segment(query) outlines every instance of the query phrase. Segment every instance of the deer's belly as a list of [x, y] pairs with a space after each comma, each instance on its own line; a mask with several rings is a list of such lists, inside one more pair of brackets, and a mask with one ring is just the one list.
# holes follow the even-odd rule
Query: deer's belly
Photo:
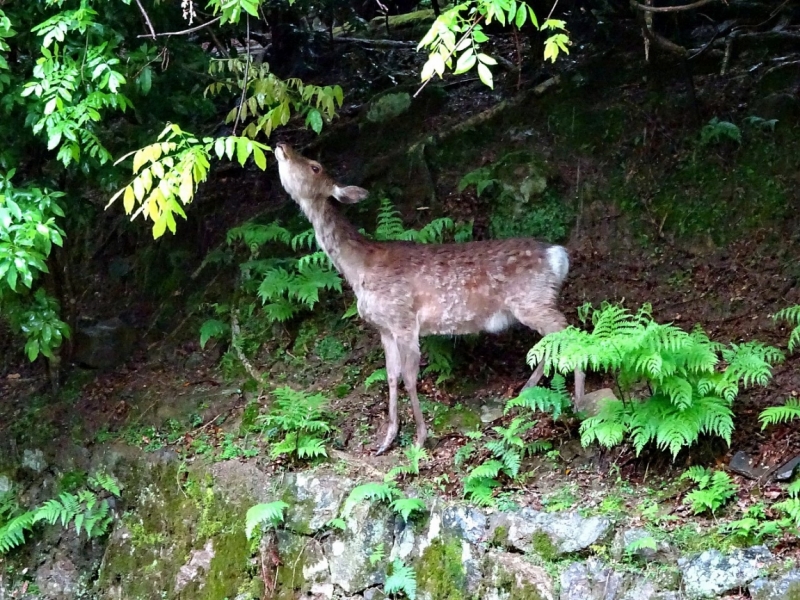
[[466, 310], [459, 310], [453, 307], [442, 307], [441, 311], [431, 311], [435, 314], [423, 312], [419, 314], [420, 335], [458, 335], [476, 333], [484, 331], [492, 333], [500, 332], [518, 322], [509, 311], [499, 310], [483, 314], [479, 314]]

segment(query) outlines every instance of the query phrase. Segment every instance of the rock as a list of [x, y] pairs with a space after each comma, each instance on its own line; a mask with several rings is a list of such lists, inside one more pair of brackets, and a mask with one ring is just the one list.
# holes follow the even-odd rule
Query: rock
[[612, 543], [611, 553], [615, 560], [621, 560], [628, 552], [632, 556], [649, 561], [653, 560], [664, 559], [669, 552], [669, 545], [663, 541], [657, 541], [650, 532], [642, 528], [630, 528], [621, 530], [617, 533]]
[[576, 411], [584, 413], [590, 416], [594, 416], [598, 414], [603, 402], [611, 400], [612, 401], [618, 400], [614, 393], [610, 388], [603, 388], [598, 390], [585, 394], [580, 403], [580, 407], [577, 403], [575, 406]]
[[751, 582], [748, 589], [753, 600], [793, 600], [800, 597], [800, 569], [794, 569], [777, 578], [770, 579], [764, 578], [758, 578]]
[[760, 576], [762, 569], [773, 562], [773, 557], [770, 551], [764, 546], [756, 546], [744, 549], [737, 549], [724, 556], [719, 550], [710, 550], [690, 559], [685, 558], [679, 559], [678, 564], [682, 574], [685, 591], [688, 598], [711, 598], [736, 588], [745, 586], [755, 579]]
[[583, 562], [574, 562], [563, 571], [560, 576], [561, 590], [560, 600], [614, 600], [622, 597], [623, 575], [606, 566], [601, 560], [593, 557]]
[[215, 555], [213, 544], [213, 540], [209, 539], [201, 550], [192, 550], [188, 561], [180, 567], [177, 574], [175, 584], [175, 591], [180, 592], [189, 584], [193, 582], [198, 582], [201, 588], [204, 584], [205, 576], [209, 573], [211, 562]]
[[457, 505], [446, 507], [442, 512], [442, 526], [445, 532], [460, 538], [464, 539], [472, 544], [476, 544], [483, 541], [485, 537], [487, 526], [487, 518], [485, 514], [476, 508]]
[[79, 590], [79, 571], [73, 562], [68, 558], [61, 556], [49, 559], [36, 571], [36, 582], [43, 597], [49, 600], [71, 600], [76, 597]]
[[529, 562], [523, 556], [506, 552], [491, 552], [487, 553], [485, 560], [486, 568], [484, 574], [484, 583], [486, 587], [482, 596], [484, 600], [509, 600], [513, 593], [517, 594], [521, 593], [526, 598], [537, 598], [543, 600], [554, 600], [553, 581], [544, 569]]
[[346, 520], [346, 530], [330, 536], [326, 539], [323, 546], [325, 555], [329, 562], [332, 583], [342, 588], [346, 594], [351, 594], [372, 586], [382, 584], [385, 579], [385, 568], [379, 564], [371, 565], [369, 558], [381, 544], [387, 554], [392, 546], [394, 526], [394, 517], [385, 506], [378, 504], [370, 504], [365, 502], [356, 506]]
[[490, 423], [503, 417], [504, 415], [504, 404], [496, 401], [490, 401], [480, 407], [480, 421], [485, 424]]
[[374, 123], [381, 123], [391, 120], [407, 111], [411, 105], [411, 95], [407, 92], [397, 92], [384, 94], [375, 100], [371, 101], [366, 116], [367, 120]]
[[313, 534], [324, 528], [329, 521], [337, 516], [346, 497], [354, 486], [354, 481], [330, 474], [320, 474], [312, 472], [298, 472], [290, 489], [293, 493], [294, 498], [286, 515], [286, 526], [290, 529], [299, 533], [308, 534]]
[[507, 544], [511, 547], [524, 552], [536, 552], [546, 559], [562, 554], [581, 551], [596, 543], [607, 535], [611, 527], [611, 522], [605, 517], [596, 516], [584, 518], [574, 511], [568, 512], [546, 513], [525, 508], [517, 512], [499, 515], [494, 519], [490, 532], [490, 537], [495, 536], [498, 528], [505, 527]]
[[136, 339], [136, 331], [118, 318], [114, 318], [88, 327], [80, 328], [75, 332], [73, 358], [76, 363], [87, 368], [98, 369], [107, 369], [123, 363], [129, 359], [133, 350]]
[[800, 116], [800, 101], [794, 94], [786, 93], [775, 93], [762, 98], [756, 102], [753, 108], [753, 112], [755, 116], [768, 120], [776, 119], [780, 125], [791, 125], [796, 122]]
[[291, 592], [294, 596], [301, 596], [307, 594], [328, 598], [333, 596], [334, 588], [332, 583], [329, 562], [326, 557], [321, 543], [316, 539], [280, 530], [277, 534], [277, 548], [281, 561], [277, 576], [277, 582], [280, 587], [287, 592]]
[[13, 488], [13, 484], [10, 478], [4, 475], [0, 475], [0, 497], [10, 492]]
[[744, 451], [737, 451], [730, 460], [729, 464], [729, 468], [735, 472], [751, 479], [758, 479], [768, 471], [769, 467], [763, 464], [753, 465], [751, 457]]
[[800, 455], [797, 455], [779, 467], [776, 471], [774, 478], [779, 481], [787, 481], [793, 478], [795, 472], [800, 464]]
[[45, 460], [43, 452], [38, 449], [33, 450], [29, 449], [24, 449], [21, 466], [40, 474], [47, 466], [47, 462]]

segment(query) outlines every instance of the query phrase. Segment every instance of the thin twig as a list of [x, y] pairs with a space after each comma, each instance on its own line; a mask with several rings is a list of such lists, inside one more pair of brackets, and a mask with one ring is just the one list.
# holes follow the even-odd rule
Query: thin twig
[[710, 3], [720, 1], [718, 0], [699, 0], [691, 4], [666, 7], [658, 7], [639, 4], [638, 2], [632, 1], [631, 5], [635, 8], [643, 12], [664, 13], [677, 12], [695, 9]]
[[250, 64], [252, 59], [250, 51], [250, 30], [249, 13], [246, 17], [246, 43], [247, 47], [245, 69], [243, 77], [242, 92], [241, 98], [235, 122], [231, 133], [235, 136], [237, 127], [240, 121], [243, 108], [245, 106]]
[[[165, 32], [161, 33], [153, 34], [153, 37], [167, 37], [172, 36], [185, 35], [200, 30], [213, 24], [221, 20], [221, 16], [215, 18], [208, 22], [185, 30], [170, 32]], [[137, 38], [152, 37], [149, 35], [138, 35]]]
[[149, 16], [142, 5], [140, 0], [136, 0], [136, 3], [140, 10], [146, 23], [147, 27], [150, 31], [150, 37], [156, 40], [156, 34]]

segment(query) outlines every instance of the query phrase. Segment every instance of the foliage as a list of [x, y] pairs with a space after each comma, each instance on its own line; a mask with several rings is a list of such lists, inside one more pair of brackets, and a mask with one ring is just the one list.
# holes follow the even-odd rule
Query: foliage
[[737, 125], [727, 121], [720, 121], [717, 117], [713, 117], [701, 130], [700, 135], [700, 146], [706, 146], [726, 139], [741, 143], [741, 131]]
[[366, 117], [368, 121], [376, 123], [387, 121], [405, 112], [411, 106], [411, 96], [406, 92], [384, 94], [376, 101], [371, 103], [368, 111]]
[[101, 499], [100, 494], [105, 492], [118, 498], [121, 492], [119, 486], [114, 478], [104, 473], [98, 473], [88, 479], [90, 489], [80, 489], [77, 493], [63, 492], [57, 497], [46, 501], [40, 506], [28, 511], [20, 513], [18, 505], [10, 494], [0, 500], [0, 555], [7, 553], [14, 548], [24, 544], [26, 532], [30, 532], [38, 522], [45, 522], [51, 525], [59, 523], [64, 527], [73, 524], [78, 535], [83, 531], [88, 538], [100, 537], [106, 533], [112, 520], [111, 508], [108, 499]]
[[205, 94], [216, 95], [226, 90], [231, 96], [243, 99], [227, 113], [225, 123], [252, 121], [243, 129], [243, 135], [252, 139], [262, 132], [268, 138], [276, 128], [287, 124], [293, 113], [305, 117], [305, 124], [318, 134], [322, 131], [324, 120], [329, 122], [335, 117], [337, 108], [341, 108], [344, 96], [342, 88], [338, 85], [321, 87], [305, 83], [297, 78], [283, 80], [274, 75], [266, 62], [256, 63], [251, 55], [212, 60], [209, 65], [209, 73], [216, 80], [206, 88]]
[[400, 476], [419, 474], [420, 462], [429, 458], [427, 453], [423, 448], [409, 447], [404, 453], [409, 462], [405, 465], [396, 466], [387, 473], [383, 482], [369, 482], [355, 487], [348, 496], [343, 506], [342, 513], [345, 517], [351, 514], [356, 505], [364, 501], [387, 503], [391, 510], [402, 517], [407, 522], [414, 513], [424, 513], [426, 509], [424, 502], [419, 498], [405, 497], [395, 481]]
[[694, 466], [681, 475], [681, 480], [688, 479], [696, 483], [698, 488], [686, 495], [686, 502], [690, 504], [693, 512], [697, 514], [708, 511], [715, 515], [717, 510], [726, 504], [736, 493], [738, 489], [730, 477], [723, 471], [712, 471], [704, 467]]
[[489, 506], [494, 504], [493, 492], [501, 485], [498, 478], [503, 475], [514, 481], [518, 476], [522, 460], [526, 453], [530, 453], [542, 447], [538, 444], [530, 445], [523, 440], [523, 435], [536, 424], [523, 416], [513, 418], [508, 427], [496, 426], [492, 429], [498, 437], [484, 442], [483, 447], [490, 453], [491, 457], [472, 469], [464, 480], [464, 495], [471, 500], [481, 506]]
[[[635, 315], [620, 306], [604, 303], [599, 310], [586, 305], [578, 311], [584, 324], [590, 316], [593, 327], [592, 333], [572, 327], [545, 337], [529, 352], [528, 359], [532, 365], [544, 360], [546, 374], [554, 369], [562, 374], [576, 369], [614, 372], [622, 394], [643, 381], [651, 391], [650, 396], [639, 400], [609, 400], [600, 406], [598, 414], [585, 420], [580, 426], [583, 445], [595, 442], [607, 447], [620, 444], [628, 435], [638, 455], [649, 442], [675, 456], [681, 449], [695, 443], [701, 434], [720, 436], [729, 443], [733, 426], [731, 405], [738, 394], [740, 385], [766, 385], [771, 376], [771, 366], [784, 358], [778, 349], [757, 342], [723, 345], [711, 341], [699, 327], [688, 333], [670, 324], [658, 324], [652, 318], [650, 305], [645, 305]], [[720, 369], [721, 360], [726, 366]]]
[[776, 320], [780, 320], [787, 321], [793, 328], [791, 332], [788, 344], [788, 348], [791, 353], [800, 343], [800, 305], [796, 305], [784, 308], [776, 313], [773, 317]]
[[800, 400], [796, 398], [788, 398], [784, 405], [766, 408], [760, 413], [759, 418], [762, 425], [762, 430], [771, 425], [786, 423], [800, 417]]
[[720, 532], [746, 544], [754, 543], [760, 543], [765, 537], [777, 535], [781, 532], [783, 525], [780, 521], [768, 519], [766, 509], [762, 502], [747, 508], [741, 519], [726, 523], [720, 526]]
[[455, 75], [466, 73], [476, 66], [479, 78], [486, 86], [493, 87], [493, 77], [489, 67], [497, 64], [496, 60], [481, 51], [481, 45], [489, 39], [483, 29], [483, 24], [490, 25], [496, 20], [501, 25], [521, 29], [529, 20], [536, 29], [556, 32], [545, 41], [544, 58], [554, 61], [560, 52], [568, 53], [569, 40], [565, 32], [567, 27], [563, 21], [549, 18], [540, 26], [532, 8], [525, 1], [507, 0], [469, 0], [454, 6], [440, 15], [417, 46], [417, 50], [425, 47], [429, 53], [421, 73], [422, 82], [426, 82], [436, 74], [443, 78], [445, 70], [452, 70]]
[[153, 221], [152, 233], [154, 238], [162, 236], [168, 228], [174, 234], [176, 230], [175, 214], [187, 218], [182, 206], [191, 203], [198, 185], [206, 180], [213, 155], [220, 159], [226, 157], [230, 160], [236, 159], [243, 167], [250, 155], [261, 170], [266, 169], [266, 152], [270, 147], [245, 137], [233, 136], [215, 138], [206, 136], [200, 140], [192, 134], [184, 131], [176, 124], [169, 124], [160, 133], [157, 142], [125, 155], [116, 161], [116, 165], [133, 155], [132, 168], [134, 179], [110, 198], [109, 205], [122, 196], [124, 211], [134, 219], [140, 215]]
[[800, 478], [789, 485], [787, 491], [789, 497], [782, 501], [774, 504], [773, 508], [780, 511], [785, 514], [787, 518], [795, 529], [800, 528]]
[[571, 399], [566, 387], [566, 382], [563, 376], [559, 374], [555, 374], [552, 379], [550, 388], [536, 386], [523, 389], [517, 397], [508, 401], [504, 411], [506, 415], [515, 408], [525, 408], [534, 412], [538, 411], [550, 413], [554, 420], [559, 418], [564, 411], [571, 408]]
[[416, 573], [413, 567], [405, 565], [400, 559], [395, 559], [392, 564], [392, 572], [386, 579], [384, 583], [384, 593], [390, 596], [396, 595], [398, 592], [402, 592], [408, 600], [415, 600], [417, 586]]
[[55, 220], [65, 215], [60, 202], [65, 194], [33, 186], [17, 188], [10, 182], [16, 172], [12, 169], [4, 178], [0, 173], [0, 312], [15, 332], [21, 333], [25, 339], [25, 353], [32, 362], [41, 354], [50, 358], [70, 334], [68, 326], [59, 317], [57, 302], [41, 288], [36, 288], [35, 284], [40, 275], [49, 272], [46, 262], [52, 251], [53, 245], [63, 246], [64, 232]]
[[320, 394], [310, 394], [283, 386], [272, 391], [275, 401], [268, 415], [258, 416], [257, 420], [264, 423], [268, 429], [267, 438], [279, 437], [280, 439], [272, 445], [271, 454], [273, 458], [286, 454], [293, 458], [310, 459], [328, 455], [324, 445], [331, 428], [324, 410], [328, 400]]
[[246, 513], [245, 533], [248, 540], [253, 539], [253, 534], [256, 529], [262, 532], [262, 526], [275, 527], [284, 520], [284, 512], [289, 506], [286, 502], [280, 501], [274, 501], [269, 503], [263, 503], [252, 506]]

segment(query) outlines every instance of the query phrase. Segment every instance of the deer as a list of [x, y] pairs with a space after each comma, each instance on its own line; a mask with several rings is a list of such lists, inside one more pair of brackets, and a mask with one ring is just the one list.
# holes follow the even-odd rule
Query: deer
[[[458, 335], [484, 332], [497, 333], [519, 322], [543, 336], [566, 328], [566, 317], [554, 306], [569, 269], [569, 260], [566, 248], [527, 238], [475, 241], [460, 243], [423, 244], [403, 241], [374, 241], [361, 234], [345, 217], [331, 198], [343, 204], [357, 203], [368, 197], [368, 191], [358, 186], [342, 186], [326, 172], [320, 163], [306, 158], [281, 141], [274, 147], [282, 187], [299, 206], [312, 225], [317, 242], [354, 292], [360, 317], [378, 330], [385, 354], [387, 382], [389, 389], [388, 426], [375, 455], [386, 453], [399, 431], [398, 384], [402, 377], [409, 398], [416, 426], [415, 444], [421, 448], [426, 441], [427, 429], [417, 393], [417, 381], [420, 365], [420, 337], [428, 335]], [[575, 405], [583, 399], [585, 374], [575, 369]], [[540, 362], [522, 389], [537, 385], [544, 373], [544, 360]]]

